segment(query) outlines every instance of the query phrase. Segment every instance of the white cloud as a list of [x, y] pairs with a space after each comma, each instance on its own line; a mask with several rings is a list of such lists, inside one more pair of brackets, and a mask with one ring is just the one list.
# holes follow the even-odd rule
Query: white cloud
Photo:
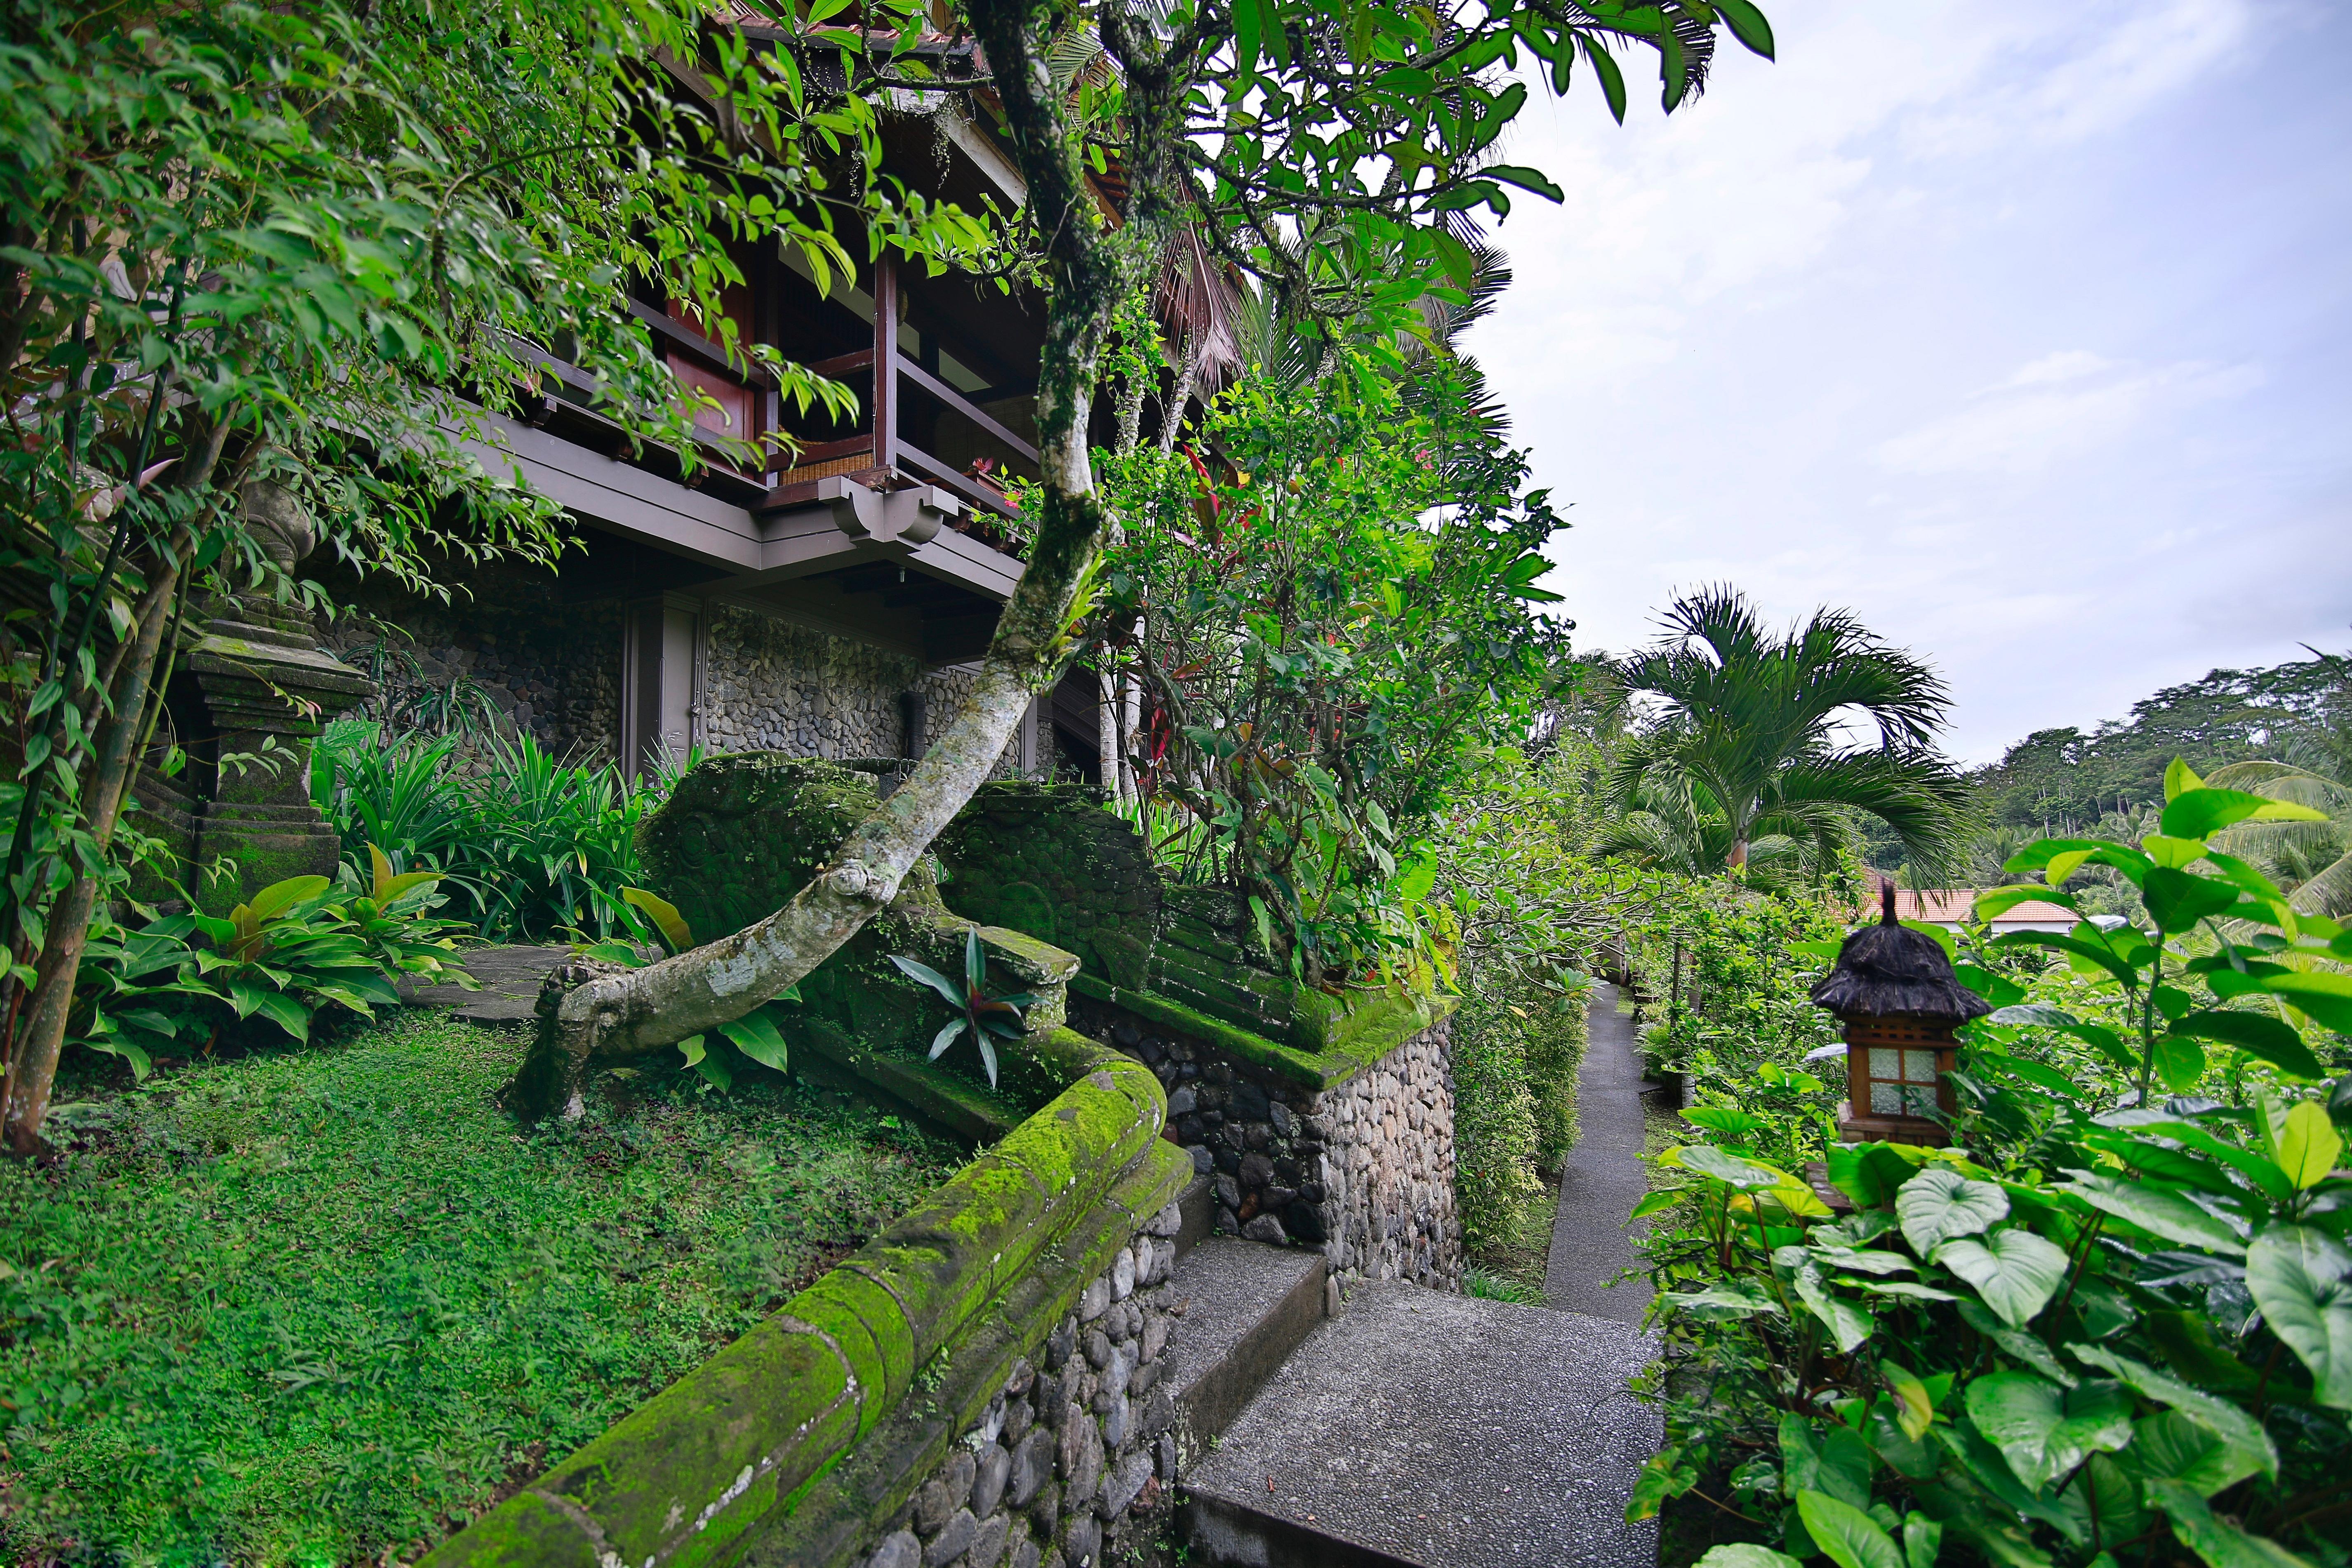
[[1887, 468], [1921, 476], [1981, 473], [2018, 476], [2033, 474], [2063, 460], [2082, 458], [2144, 433], [2150, 420], [2242, 394], [2262, 384], [2261, 370], [2249, 364], [2227, 367], [2188, 362], [2132, 372], [2083, 351], [2067, 351], [2032, 361], [2001, 384], [1977, 394], [1970, 406], [1879, 444], [1874, 456]]

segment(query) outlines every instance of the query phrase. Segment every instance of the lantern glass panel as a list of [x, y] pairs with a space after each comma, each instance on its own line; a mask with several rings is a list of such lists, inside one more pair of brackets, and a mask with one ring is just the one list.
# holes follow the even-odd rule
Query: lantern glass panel
[[1906, 1049], [1903, 1053], [1905, 1069], [1902, 1076], [1906, 1081], [1933, 1083], [1936, 1079], [1936, 1054], [1933, 1050]]
[[1874, 1080], [1871, 1086], [1871, 1112], [1877, 1115], [1927, 1117], [1936, 1110], [1936, 1090], [1934, 1086]]
[[1904, 1076], [1900, 1066], [1902, 1052], [1895, 1048], [1873, 1047], [1869, 1051], [1869, 1076], [1874, 1079], [1899, 1079]]

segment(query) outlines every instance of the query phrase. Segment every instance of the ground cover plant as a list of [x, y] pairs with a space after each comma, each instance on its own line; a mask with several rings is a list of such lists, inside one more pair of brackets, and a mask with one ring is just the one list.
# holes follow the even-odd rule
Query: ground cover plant
[[[1679, 1184], [1636, 1208], [1664, 1217], [1645, 1247], [1670, 1346], [1663, 1378], [1670, 1445], [1646, 1470], [1628, 1516], [1652, 1516], [1669, 1497], [1700, 1506], [1715, 1568], [1765, 1568], [1823, 1555], [1842, 1568], [1927, 1568], [1940, 1561], [2076, 1568], [2201, 1560], [2212, 1568], [2344, 1563], [2352, 1517], [2341, 1478], [2352, 1452], [2352, 1182], [2337, 1173], [2352, 1105], [2343, 1031], [2352, 1027], [2352, 933], [2298, 912], [2265, 877], [2213, 845], [2232, 824], [2290, 818], [2294, 807], [2202, 784], [2176, 763], [2158, 831], [2136, 844], [2042, 839], [2011, 862], [2046, 884], [1998, 889], [1979, 902], [1985, 916], [2025, 897], [2055, 898], [2078, 867], [2096, 858], [2137, 888], [2146, 920], [2085, 919], [2069, 933], [2016, 932], [1992, 944], [2000, 956], [2048, 952], [2106, 999], [2104, 1022], [2033, 1000], [2013, 976], [1965, 962], [1955, 972], [2000, 1007], [1971, 1028], [1955, 1080], [1961, 1099], [1948, 1149], [1876, 1143], [1829, 1148], [1826, 1173], [1853, 1208], [1842, 1217], [1772, 1152], [1796, 1142], [1784, 1117], [1756, 1108], [1688, 1116], [1706, 1135], [1661, 1157]], [[2072, 1077], [2020, 1047], [2039, 1035], [2066, 1038], [2088, 1053]]]
[[883, 1115], [761, 1072], [722, 1097], [675, 1066], [604, 1079], [580, 1122], [521, 1136], [491, 1100], [520, 1059], [521, 1036], [408, 1012], [330, 1045], [261, 1052], [156, 1077], [136, 1094], [68, 1083], [53, 1163], [0, 1167], [0, 1528], [15, 1560], [306, 1563], [410, 1556], [702, 1361], [945, 1178], [961, 1153]]

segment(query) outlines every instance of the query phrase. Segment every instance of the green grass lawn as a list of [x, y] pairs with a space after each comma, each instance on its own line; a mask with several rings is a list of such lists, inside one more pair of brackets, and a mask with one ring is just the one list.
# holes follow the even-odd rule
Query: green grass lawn
[[524, 1132], [491, 1100], [520, 1058], [523, 1036], [408, 1013], [327, 1045], [158, 1073], [141, 1092], [86, 1103], [54, 1131], [68, 1151], [46, 1169], [0, 1161], [0, 1539], [11, 1562], [90, 1561], [201, 1565], [377, 1562], [412, 1557], [706, 1358], [941, 1181], [962, 1159], [958, 1147], [771, 1074], [745, 1075], [730, 1097], [697, 1093], [699, 1079], [667, 1070], [611, 1077], [579, 1126]]

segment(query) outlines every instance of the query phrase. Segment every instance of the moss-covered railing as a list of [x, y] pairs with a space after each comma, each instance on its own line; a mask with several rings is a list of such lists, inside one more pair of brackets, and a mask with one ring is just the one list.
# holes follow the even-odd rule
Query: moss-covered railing
[[1192, 1163], [1160, 1135], [1167, 1110], [1162, 1087], [1142, 1064], [1065, 1028], [1047, 1029], [1023, 1043], [1030, 1065], [1067, 1087], [910, 1212], [761, 1324], [431, 1553], [434, 1568], [494, 1564], [628, 1568], [758, 1561], [840, 1563], [931, 1470], [1032, 1334], [1042, 1336], [1112, 1254], [1182, 1191]]

